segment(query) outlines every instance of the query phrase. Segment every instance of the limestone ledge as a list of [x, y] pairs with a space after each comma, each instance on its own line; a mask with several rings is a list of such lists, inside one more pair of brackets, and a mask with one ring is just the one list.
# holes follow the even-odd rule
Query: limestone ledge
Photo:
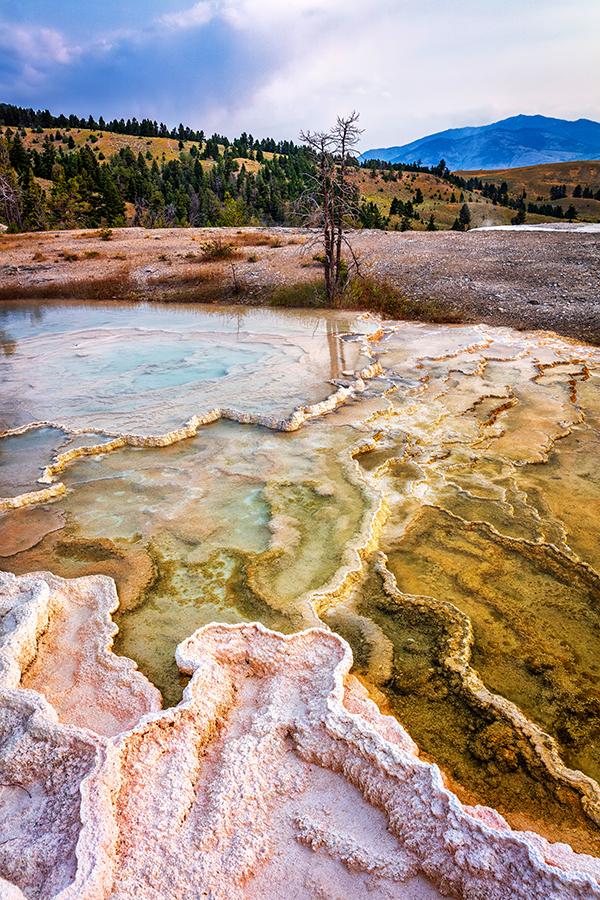
[[401, 604], [409, 604], [439, 611], [446, 624], [447, 632], [446, 646], [440, 661], [450, 674], [457, 676], [465, 693], [471, 697], [476, 705], [495, 712], [498, 717], [509, 719], [515, 729], [530, 746], [536, 757], [551, 777], [551, 783], [564, 784], [574, 789], [580, 797], [583, 810], [596, 824], [600, 825], [600, 790], [596, 781], [579, 770], [572, 769], [565, 765], [556, 740], [523, 713], [516, 704], [490, 690], [483, 682], [479, 674], [471, 665], [473, 630], [471, 620], [452, 603], [434, 598], [412, 596], [399, 591], [394, 576], [388, 568], [385, 554], [379, 550], [374, 567], [381, 576], [385, 592]]
[[[329, 897], [433, 898], [443, 895], [484, 899], [600, 897], [600, 862], [530, 833], [512, 831], [496, 811], [463, 805], [445, 786], [438, 768], [419, 759], [416, 746], [396, 720], [382, 715], [350, 673], [351, 650], [341, 638], [318, 627], [286, 637], [258, 625], [207, 625], [182, 642], [176, 652], [179, 668], [192, 676], [179, 706], [162, 711], [152, 708], [152, 690], [130, 661], [110, 657], [110, 615], [116, 596], [109, 578], [96, 576], [69, 581], [38, 573], [25, 576], [2, 575], [0, 601], [0, 808], [0, 897], [81, 899], [209, 896], [218, 900], [242, 898]], [[61, 608], [72, 618], [93, 623], [100, 633], [95, 646], [87, 648], [91, 633], [71, 631], [67, 637], [86, 658], [89, 690], [75, 707], [68, 692], [53, 689], [58, 667], [51, 661], [60, 636], [49, 634]], [[105, 696], [117, 703], [125, 721], [133, 710], [138, 718], [118, 732], [97, 729], [105, 717]], [[28, 673], [36, 666], [49, 677], [27, 687]]]
[[23, 689], [43, 694], [53, 706], [62, 722], [86, 727], [99, 734], [112, 735], [132, 726], [143, 714], [161, 709], [161, 694], [139, 671], [132, 660], [113, 654], [111, 647], [117, 628], [111, 616], [119, 604], [114, 580], [100, 574], [76, 579], [61, 579], [47, 572], [18, 576], [0, 571], [0, 689]]
[[180, 427], [166, 433], [154, 435], [116, 434], [97, 428], [70, 429], [59, 422], [36, 422], [0, 433], [0, 438], [22, 434], [35, 429], [54, 428], [76, 436], [80, 434], [97, 434], [110, 439], [98, 444], [72, 448], [58, 455], [43, 471], [37, 482], [51, 487], [10, 497], [0, 498], [0, 511], [20, 508], [48, 502], [66, 493], [66, 487], [62, 482], [54, 483], [55, 479], [69, 463], [79, 458], [104, 454], [126, 447], [165, 447], [195, 436], [201, 427], [222, 419], [243, 424], [257, 425], [282, 432], [295, 432], [310, 420], [330, 413], [365, 390], [365, 382], [382, 374], [382, 367], [377, 361], [360, 370], [349, 383], [340, 385], [325, 399], [314, 404], [298, 406], [287, 418], [250, 413], [229, 408], [215, 407], [199, 415], [194, 415]]

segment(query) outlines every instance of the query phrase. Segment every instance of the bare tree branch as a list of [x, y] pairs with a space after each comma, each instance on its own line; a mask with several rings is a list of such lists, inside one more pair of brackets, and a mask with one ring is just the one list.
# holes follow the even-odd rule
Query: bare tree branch
[[326, 295], [330, 304], [335, 305], [347, 281], [348, 265], [342, 254], [343, 246], [349, 249], [353, 265], [358, 271], [358, 260], [345, 234], [348, 223], [355, 219], [358, 211], [358, 201], [356, 190], [349, 180], [349, 168], [362, 131], [358, 126], [359, 114], [353, 111], [348, 117], [337, 117], [336, 124], [327, 132], [301, 132], [300, 139], [309, 146], [315, 155], [316, 172], [307, 179], [311, 185], [301, 197], [299, 207], [304, 209], [304, 219], [305, 223], [319, 228], [319, 241], [323, 249], [323, 263]]

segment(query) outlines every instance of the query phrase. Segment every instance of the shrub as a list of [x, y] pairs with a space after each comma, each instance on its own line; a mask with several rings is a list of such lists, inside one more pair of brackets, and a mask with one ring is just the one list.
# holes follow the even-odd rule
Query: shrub
[[370, 277], [355, 277], [349, 282], [341, 300], [341, 308], [363, 309], [378, 313], [388, 318], [397, 319], [426, 321], [436, 323], [457, 323], [463, 321], [461, 311], [451, 306], [447, 302], [431, 298], [420, 300], [409, 298], [387, 280]]
[[99, 230], [98, 235], [102, 241], [108, 241], [112, 239], [113, 233], [111, 228], [104, 227]]
[[296, 284], [286, 285], [281, 285], [273, 289], [269, 296], [268, 300], [269, 306], [286, 308], [303, 307], [321, 308], [326, 306], [326, 299], [324, 287], [321, 281], [316, 282], [301, 282]]
[[220, 237], [205, 243], [201, 246], [203, 261], [211, 261], [231, 259], [238, 256], [233, 244], [223, 241]]

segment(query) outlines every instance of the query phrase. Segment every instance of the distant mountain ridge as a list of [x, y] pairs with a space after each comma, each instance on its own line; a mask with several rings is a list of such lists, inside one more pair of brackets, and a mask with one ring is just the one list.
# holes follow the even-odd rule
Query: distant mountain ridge
[[394, 163], [410, 163], [420, 160], [423, 165], [435, 165], [443, 158], [450, 170], [486, 170], [519, 167], [545, 163], [600, 159], [600, 123], [587, 119], [572, 121], [538, 115], [518, 115], [484, 126], [449, 129], [400, 146], [371, 149], [361, 155], [360, 160], [379, 159]]

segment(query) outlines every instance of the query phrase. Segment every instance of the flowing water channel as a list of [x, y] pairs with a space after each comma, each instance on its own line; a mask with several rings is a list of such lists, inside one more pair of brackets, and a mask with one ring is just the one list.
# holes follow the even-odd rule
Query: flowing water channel
[[27, 303], [0, 308], [0, 568], [20, 573], [44, 569], [69, 577], [101, 572], [115, 578], [120, 594], [115, 651], [131, 657], [162, 692], [165, 705], [179, 702], [184, 682], [173, 660], [176, 644], [206, 622], [258, 621], [283, 632], [324, 624], [342, 634], [353, 647], [356, 672], [385, 712], [398, 716], [426, 756], [439, 763], [450, 786], [466, 801], [494, 805], [515, 827], [530, 828], [600, 856], [600, 700], [598, 692], [600, 611], [600, 350], [550, 336], [481, 326], [446, 326], [378, 321], [366, 315], [180, 305]]

